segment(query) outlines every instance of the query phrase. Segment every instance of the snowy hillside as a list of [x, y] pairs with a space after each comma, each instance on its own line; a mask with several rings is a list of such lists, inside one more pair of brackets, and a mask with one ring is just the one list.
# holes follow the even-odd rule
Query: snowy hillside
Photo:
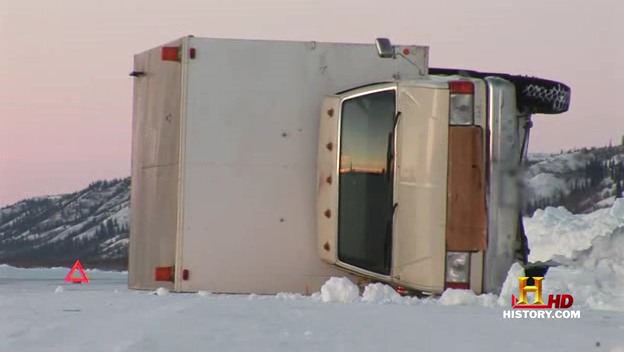
[[130, 178], [121, 180], [99, 181], [92, 184], [87, 188], [75, 193], [57, 196], [40, 197], [22, 201], [10, 206], [0, 209], [0, 262], [23, 266], [32, 266], [71, 265], [76, 259], [80, 259], [90, 266], [113, 267], [124, 267], [127, 256]]
[[267, 296], [214, 294], [207, 292], [192, 294], [173, 294], [162, 288], [153, 292], [127, 290], [127, 273], [114, 273], [95, 270], [87, 271], [92, 282], [83, 285], [67, 284], [62, 281], [67, 269], [19, 269], [0, 264], [0, 309], [4, 317], [0, 321], [0, 351], [198, 351], [483, 351], [591, 351], [624, 352], [624, 259], [621, 253], [624, 243], [624, 200], [618, 200], [611, 208], [584, 215], [573, 215], [560, 208], [549, 208], [528, 219], [527, 236], [535, 251], [532, 260], [566, 258], [565, 264], [549, 269], [543, 282], [545, 294], [565, 293], [574, 296], [572, 309], [580, 311], [580, 319], [503, 319], [503, 310], [510, 309], [511, 295], [518, 292], [517, 276], [523, 275], [522, 268], [514, 266], [510, 271], [500, 296], [488, 295], [477, 296], [468, 291], [448, 290], [439, 298], [415, 298], [399, 296], [391, 287], [371, 283], [362, 292], [345, 278], [331, 278], [318, 293], [309, 296], [287, 293]]
[[[121, 180], [97, 181], [82, 191], [65, 195], [34, 198], [0, 209], [0, 262], [23, 266], [42, 265], [71, 265], [76, 258], [81, 258], [88, 267], [107, 267], [126, 268], [127, 257], [130, 178]], [[622, 184], [624, 176], [624, 147], [605, 147], [580, 150], [557, 154], [530, 154], [525, 177], [527, 206], [524, 213], [531, 216], [536, 209], [560, 205], [574, 213], [585, 213], [601, 208], [608, 208], [614, 203], [615, 197], [622, 189], [615, 184]]]
[[590, 212], [596, 209], [608, 207], [612, 205], [616, 195], [621, 196], [624, 177], [624, 167], [622, 163], [624, 156], [624, 146], [584, 149], [557, 154], [530, 154], [525, 175], [525, 183], [527, 187], [527, 213], [532, 214], [535, 209], [545, 208], [547, 206], [564, 206], [573, 213], [583, 213]]

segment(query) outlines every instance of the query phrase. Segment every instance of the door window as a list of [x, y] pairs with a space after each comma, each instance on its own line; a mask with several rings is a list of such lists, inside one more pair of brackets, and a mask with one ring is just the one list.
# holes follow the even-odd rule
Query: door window
[[391, 262], [393, 185], [392, 159], [396, 105], [396, 95], [394, 90], [386, 90], [356, 97], [345, 100], [342, 105], [340, 140], [340, 150], [338, 242], [338, 257], [340, 261], [373, 272], [386, 275], [390, 273]]

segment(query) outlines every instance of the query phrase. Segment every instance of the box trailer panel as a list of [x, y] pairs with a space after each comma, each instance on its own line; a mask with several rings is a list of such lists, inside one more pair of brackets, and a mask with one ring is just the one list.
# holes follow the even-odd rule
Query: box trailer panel
[[173, 282], [155, 282], [155, 269], [159, 267], [173, 267], [175, 260], [175, 245], [177, 224], [180, 139], [181, 76], [182, 70], [179, 64], [162, 60], [161, 49], [157, 48], [135, 56], [134, 74], [140, 76], [134, 83], [131, 208], [129, 262], [129, 288], [151, 288], [159, 286], [173, 286]]
[[[306, 199], [308, 185], [303, 184], [302, 169], [292, 168], [276, 173], [274, 166], [213, 166], [195, 165], [190, 167], [186, 180], [190, 183], [201, 182], [210, 187], [199, 187], [185, 198], [187, 202], [200, 204], [208, 199], [212, 200], [207, 206], [187, 209], [184, 216], [202, 219], [197, 229], [187, 223], [185, 227], [183, 269], [189, 270], [189, 279], [181, 282], [181, 291], [194, 291], [198, 287], [216, 292], [235, 292], [273, 293], [279, 291], [311, 293], [318, 289], [316, 277], [331, 275], [340, 276], [345, 275], [318, 260], [315, 252], [310, 256], [310, 248], [315, 249], [315, 237], [306, 236], [314, 225], [314, 218], [305, 216], [288, 199]], [[197, 240], [188, 237], [188, 233], [199, 233], [204, 237]], [[258, 179], [264, 180], [261, 185], [256, 184]], [[281, 204], [272, 204], [277, 200], [282, 200]]]
[[320, 110], [324, 96], [367, 84], [394, 81], [397, 77], [420, 78], [426, 73], [426, 47], [411, 47], [412, 62], [401, 58], [391, 60], [378, 58], [374, 45], [203, 39], [189, 38], [189, 46], [195, 49], [196, 58], [188, 61], [188, 72], [184, 142], [185, 158], [183, 174], [183, 216], [180, 265], [190, 273], [188, 280], [176, 281], [176, 289], [183, 291], [207, 290], [233, 292], [275, 293], [280, 291], [305, 292], [318, 289], [323, 280], [311, 279], [345, 274], [320, 260], [317, 253], [315, 220], [317, 147]]

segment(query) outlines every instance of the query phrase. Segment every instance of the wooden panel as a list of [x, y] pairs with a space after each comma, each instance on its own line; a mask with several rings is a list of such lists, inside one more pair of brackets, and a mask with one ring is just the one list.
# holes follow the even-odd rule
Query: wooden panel
[[485, 250], [487, 241], [487, 220], [485, 198], [485, 155], [482, 129], [479, 127], [449, 126], [448, 193], [446, 242], [448, 251], [474, 251]]

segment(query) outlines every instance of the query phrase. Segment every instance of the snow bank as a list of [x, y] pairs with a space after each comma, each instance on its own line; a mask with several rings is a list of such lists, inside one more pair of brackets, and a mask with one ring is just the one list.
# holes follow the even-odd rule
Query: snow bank
[[589, 214], [573, 214], [562, 207], [555, 208], [549, 207], [543, 210], [537, 210], [533, 216], [525, 219], [524, 223], [531, 251], [529, 258], [531, 262], [553, 260], [562, 257], [570, 259], [574, 251], [584, 250], [590, 247], [592, 239], [612, 233], [617, 227], [624, 226], [624, 199], [616, 199], [611, 209], [601, 209]]
[[373, 303], [378, 303], [382, 304], [389, 303], [397, 303], [401, 301], [402, 297], [390, 286], [379, 283], [374, 283], [366, 286], [363, 293], [362, 298], [362, 302]]
[[[616, 199], [611, 208], [598, 210], [590, 214], [572, 214], [563, 208], [547, 208], [536, 212], [532, 218], [525, 219], [525, 227], [531, 251], [530, 261], [543, 261], [552, 260], [562, 265], [550, 268], [543, 282], [544, 294], [568, 293], [574, 297], [574, 307], [586, 307], [594, 309], [624, 311], [624, 199]], [[504, 301], [512, 293], [517, 292], [517, 282], [510, 273], [508, 279], [515, 287], [504, 287], [500, 300]]]
[[543, 284], [544, 290], [550, 293], [570, 293], [574, 298], [574, 306], [586, 306], [593, 309], [624, 311], [624, 258], [622, 254], [624, 250], [624, 228], [619, 228], [609, 235], [598, 237], [593, 240], [590, 248], [582, 251], [575, 252], [571, 261], [565, 266], [551, 268], [547, 274]]
[[454, 305], [476, 305], [478, 301], [477, 296], [475, 293], [469, 290], [451, 289], [446, 289], [443, 293], [439, 300], [439, 304], [447, 306]]
[[359, 291], [358, 287], [345, 277], [340, 278], [336, 277], [331, 277], [321, 288], [321, 297], [323, 302], [335, 302], [350, 303], [359, 300]]
[[523, 267], [518, 263], [514, 263], [508, 272], [506, 279], [503, 284], [500, 295], [498, 299], [498, 304], [501, 306], [506, 306], [511, 304], [511, 295], [518, 293], [519, 286], [518, 277], [524, 276], [525, 272]]

